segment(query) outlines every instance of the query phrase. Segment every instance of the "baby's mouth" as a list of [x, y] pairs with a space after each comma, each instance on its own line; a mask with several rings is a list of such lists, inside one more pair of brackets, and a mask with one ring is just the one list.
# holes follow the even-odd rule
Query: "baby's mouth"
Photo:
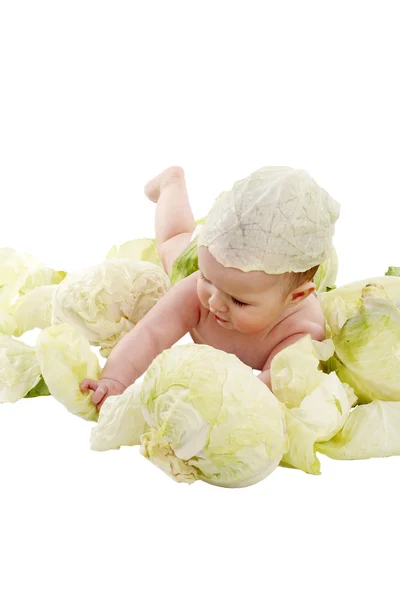
[[227, 323], [228, 321], [219, 317], [218, 316], [214, 314], [214, 316], [217, 318], [215, 319], [222, 321], [220, 322], [225, 322]]

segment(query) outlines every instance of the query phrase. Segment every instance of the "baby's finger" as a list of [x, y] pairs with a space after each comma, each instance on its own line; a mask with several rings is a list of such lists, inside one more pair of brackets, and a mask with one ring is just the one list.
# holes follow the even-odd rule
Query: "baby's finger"
[[96, 390], [98, 386], [98, 382], [94, 380], [88, 379], [84, 379], [80, 384], [80, 389], [82, 393], [86, 394], [91, 390]]
[[91, 398], [92, 403], [96, 405], [97, 406], [102, 400], [108, 391], [105, 385], [99, 385], [93, 395], [92, 400]]
[[107, 398], [106, 397], [102, 397], [104, 398], [97, 404], [97, 408], [99, 411]]

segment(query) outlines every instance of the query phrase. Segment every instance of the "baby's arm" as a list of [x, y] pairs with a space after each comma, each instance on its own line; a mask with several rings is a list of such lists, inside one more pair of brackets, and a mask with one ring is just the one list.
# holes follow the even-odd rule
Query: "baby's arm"
[[101, 378], [109, 378], [118, 380], [127, 387], [145, 372], [154, 359], [164, 350], [171, 347], [199, 323], [200, 316], [200, 303], [197, 293], [197, 277], [193, 277], [195, 273], [173, 286], [132, 330], [122, 338], [112, 351], [102, 372]]
[[[164, 350], [171, 347], [200, 322], [200, 303], [197, 293], [197, 272], [193, 274], [176, 284], [168, 291], [134, 328], [121, 339], [112, 351], [101, 374], [100, 380], [112, 380], [118, 382], [125, 388], [131, 385], [144, 373], [155, 358]], [[96, 399], [93, 395], [92, 401], [96, 404], [102, 403], [106, 398], [100, 399], [98, 394]]]

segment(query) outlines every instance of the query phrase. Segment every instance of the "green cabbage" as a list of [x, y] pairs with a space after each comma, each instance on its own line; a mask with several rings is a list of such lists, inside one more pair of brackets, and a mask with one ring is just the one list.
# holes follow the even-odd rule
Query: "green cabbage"
[[[151, 262], [161, 267], [162, 265], [157, 249], [156, 238], [142, 238], [126, 242], [119, 247], [113, 246], [107, 254], [106, 259], [121, 258], [128, 258], [136, 260]], [[174, 262], [172, 268], [171, 279], [171, 283], [174, 284], [183, 279], [192, 273], [198, 270], [197, 253], [197, 236]], [[202, 225], [205, 221], [205, 217], [194, 222], [197, 225]]]
[[398, 267], [390, 266], [385, 274], [387, 276], [395, 276], [400, 277], [400, 267]]
[[325, 374], [320, 369], [320, 361], [326, 361], [333, 353], [334, 349], [331, 339], [320, 342], [312, 340], [309, 334], [294, 344], [284, 349], [273, 358], [271, 365], [271, 381], [274, 394], [286, 407], [285, 414], [289, 447], [281, 462], [282, 466], [292, 466], [311, 474], [320, 474], [320, 462], [316, 455], [316, 443], [330, 439], [341, 429], [357, 399], [349, 386], [342, 384], [335, 373]]
[[[326, 362], [326, 371], [335, 371], [341, 381], [345, 382], [353, 388], [360, 402], [366, 403], [377, 399], [391, 401], [400, 401], [400, 309], [389, 299], [389, 295], [383, 286], [373, 283], [362, 288], [360, 297], [356, 303], [358, 308], [353, 316], [347, 319], [341, 329], [333, 338], [335, 353], [333, 357]], [[400, 279], [392, 278], [396, 280], [400, 283]]]
[[172, 265], [170, 278], [173, 285], [195, 272], [199, 270], [198, 261], [198, 249], [197, 245], [198, 237], [197, 235], [175, 260]]
[[99, 264], [70, 274], [57, 286], [52, 302], [52, 325], [64, 322], [69, 323], [78, 329], [92, 345], [101, 347], [100, 356], [107, 357], [118, 341], [140, 321], [169, 289], [170, 281], [163, 269], [152, 263], [125, 258], [107, 259]]
[[35, 328], [43, 329], [51, 325], [52, 313], [52, 298], [58, 285], [44, 285], [33, 289], [20, 296], [10, 308], [10, 315], [14, 320], [14, 325], [12, 331], [12, 335], [19, 337], [24, 333]]
[[342, 429], [330, 441], [322, 441], [316, 444], [318, 451], [332, 458], [341, 459], [362, 459], [395, 455], [400, 454], [400, 373], [399, 365], [400, 355], [400, 269], [391, 266], [384, 277], [373, 278], [341, 287], [320, 297], [323, 310], [328, 323], [336, 353], [326, 361], [324, 368], [326, 372], [335, 372], [341, 381], [351, 386], [357, 397], [357, 406], [352, 410]]
[[[198, 262], [198, 239], [199, 235], [197, 235], [175, 260], [172, 266], [170, 279], [173, 285], [195, 272], [199, 269]], [[335, 248], [332, 246], [329, 258], [321, 264], [313, 279], [318, 293], [326, 291], [335, 288], [335, 284], [338, 272], [338, 258]], [[206, 217], [197, 221], [195, 225], [201, 225], [205, 223]]]
[[11, 248], [0, 248], [0, 308], [8, 310], [17, 295], [27, 280], [28, 276], [40, 266], [41, 262], [34, 259], [31, 255], [20, 253]]
[[320, 265], [313, 279], [316, 286], [316, 293], [323, 293], [336, 288], [336, 285], [335, 285], [338, 273], [338, 259], [336, 251], [332, 245], [329, 258]]
[[176, 346], [161, 353], [152, 363], [146, 373], [141, 388], [142, 411], [150, 429], [141, 436], [141, 453], [177, 481], [191, 483], [198, 479], [217, 485], [228, 487], [241, 487], [253, 484], [263, 479], [277, 467], [287, 447], [283, 407], [264, 383], [254, 376], [252, 369], [240, 361], [236, 356], [208, 346], [195, 344]]
[[355, 315], [362, 304], [362, 290], [367, 286], [373, 284], [383, 287], [389, 299], [395, 304], [400, 306], [400, 278], [395, 276], [380, 276], [378, 277], [365, 279], [344, 285], [331, 291], [319, 294], [319, 301], [326, 320], [329, 337], [336, 335], [340, 332], [347, 319]]
[[50, 325], [50, 289], [54, 290], [54, 288], [67, 274], [63, 271], [57, 271], [44, 266], [42, 262], [27, 254], [21, 253], [11, 248], [1, 248], [0, 253], [0, 334], [19, 336], [26, 331], [37, 327], [41, 328]]
[[64, 323], [56, 326], [49, 327], [40, 332], [37, 341], [36, 354], [44, 380], [52, 396], [61, 403], [73, 414], [82, 417], [83, 419], [97, 421], [98, 417], [97, 407], [91, 402], [92, 390], [87, 394], [81, 393], [79, 385], [82, 380], [87, 378], [98, 380], [100, 376], [101, 371], [97, 356], [93, 352], [84, 336], [68, 323]]
[[14, 318], [9, 311], [0, 308], [0, 334], [3, 334], [7, 336], [12, 336], [17, 325]]
[[36, 355], [35, 349], [30, 347], [24, 343], [0, 333], [0, 403], [13, 402], [21, 399], [38, 384], [41, 378], [40, 367]]
[[42, 374], [37, 385], [28, 392], [24, 397], [27, 398], [45, 396], [51, 395], [47, 385], [44, 380]]
[[163, 267], [157, 250], [156, 239], [154, 238], [144, 238], [140, 239], [137, 239], [126, 242], [119, 247], [113, 246], [107, 254], [106, 259], [125, 258], [153, 263], [161, 267]]
[[[187, 277], [198, 270], [198, 251], [197, 247], [198, 237], [198, 233], [196, 236], [174, 261], [171, 270], [171, 275], [170, 277], [172, 285]], [[207, 217], [205, 217], [197, 221], [195, 221], [196, 225], [203, 225]]]
[[342, 430], [328, 442], [316, 444], [318, 451], [334, 459], [364, 459], [400, 455], [400, 402], [391, 402], [375, 400], [369, 404], [357, 406], [353, 409]]
[[92, 450], [99, 451], [103, 451], [113, 449], [119, 449], [122, 445], [131, 446], [140, 444], [140, 436], [149, 428], [142, 413], [140, 401], [141, 381], [137, 381], [127, 388], [121, 395], [115, 396], [109, 396], [105, 401], [101, 408], [97, 425], [92, 429], [90, 441]]
[[[156, 239], [143, 238], [129, 241], [123, 244], [118, 248], [114, 245], [107, 255], [106, 259], [117, 258], [129, 258], [138, 260], [151, 262], [161, 267], [162, 265], [156, 246]], [[192, 273], [198, 270], [197, 249], [197, 236], [172, 264], [172, 270], [170, 278], [172, 285], [183, 279]]]
[[31, 291], [39, 287], [45, 286], [56, 285], [60, 283], [64, 279], [67, 274], [65, 271], [56, 271], [50, 267], [40, 266], [29, 275], [26, 280], [20, 291], [20, 294], [26, 294]]

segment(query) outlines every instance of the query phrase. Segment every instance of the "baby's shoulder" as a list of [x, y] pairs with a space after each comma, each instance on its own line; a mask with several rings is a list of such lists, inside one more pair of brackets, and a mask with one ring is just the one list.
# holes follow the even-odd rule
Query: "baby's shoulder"
[[274, 356], [286, 347], [294, 343], [306, 335], [309, 334], [313, 340], [322, 341], [326, 338], [325, 329], [325, 319], [318, 299], [314, 295], [303, 301], [296, 312], [282, 320], [271, 333], [268, 349], [268, 357], [263, 370], [269, 369]]

